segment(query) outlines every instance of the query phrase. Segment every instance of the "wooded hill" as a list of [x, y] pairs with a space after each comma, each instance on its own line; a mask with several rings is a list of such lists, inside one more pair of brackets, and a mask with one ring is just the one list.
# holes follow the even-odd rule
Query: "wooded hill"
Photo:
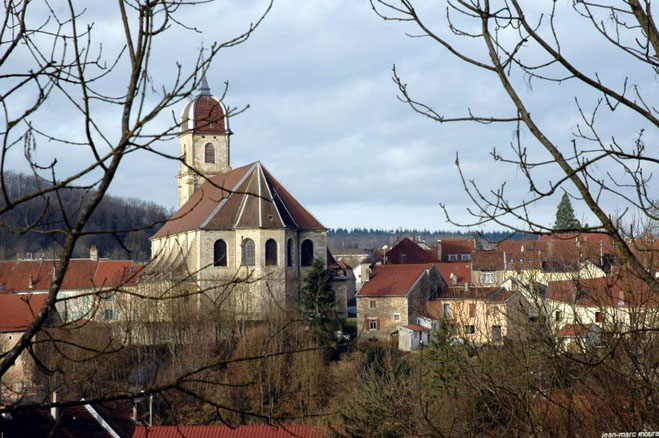
[[529, 239], [536, 239], [536, 236], [519, 233], [514, 234], [502, 231], [435, 231], [412, 229], [402, 229], [390, 230], [358, 228], [350, 229], [339, 228], [328, 230], [328, 245], [333, 254], [346, 254], [368, 252], [376, 248], [380, 248], [384, 245], [392, 246], [395, 242], [406, 237], [413, 237], [417, 239], [421, 239], [430, 246], [434, 246], [439, 239], [465, 239], [476, 238], [478, 247], [485, 247], [490, 242], [498, 242], [505, 239], [519, 240], [524, 238]]
[[[16, 206], [0, 216], [0, 259], [31, 258], [53, 258], [58, 256], [62, 244], [63, 234], [57, 231], [65, 229], [68, 220], [76, 219], [84, 200], [92, 194], [93, 190], [82, 188], [67, 188], [54, 192], [47, 193]], [[115, 259], [132, 259], [138, 261], [147, 261], [150, 256], [150, 244], [148, 239], [171, 214], [167, 209], [155, 203], [136, 199], [106, 195], [92, 216], [84, 230], [92, 234], [82, 236], [75, 249], [74, 257], [88, 257], [90, 245], [97, 245], [99, 256]], [[17, 172], [7, 171], [4, 175], [4, 187], [11, 202], [36, 191], [38, 185], [42, 189], [53, 186], [47, 181]], [[6, 205], [4, 197], [0, 195], [0, 206]]]

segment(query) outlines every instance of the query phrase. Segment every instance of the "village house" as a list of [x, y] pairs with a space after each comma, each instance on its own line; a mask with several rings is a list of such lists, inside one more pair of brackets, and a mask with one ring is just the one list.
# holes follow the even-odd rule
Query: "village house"
[[[117, 321], [120, 317], [120, 307], [117, 302], [115, 291], [133, 285], [140, 269], [130, 260], [112, 260], [99, 258], [97, 249], [93, 245], [90, 250], [90, 257], [71, 259], [59, 290], [56, 308], [62, 321], [69, 322], [84, 320]], [[30, 260], [0, 261], [0, 294], [33, 294], [48, 293], [60, 260], [48, 259], [32, 259]]]
[[580, 236], [567, 240], [552, 240], [546, 239], [542, 241], [530, 240], [500, 242], [496, 249], [480, 250], [474, 251], [472, 255], [472, 271], [471, 275], [472, 283], [479, 286], [491, 286], [500, 285], [506, 278], [517, 278], [525, 282], [546, 284], [550, 281], [565, 280], [572, 280], [604, 277], [610, 267], [608, 255], [602, 252], [604, 247], [599, 241], [582, 241]]
[[605, 332], [617, 332], [621, 330], [653, 328], [659, 326], [659, 298], [652, 292], [647, 284], [626, 269], [620, 272], [612, 272], [608, 277], [575, 281], [556, 281], [550, 282], [547, 288], [545, 303], [545, 313], [553, 330], [557, 333], [567, 324], [589, 325], [594, 324]]
[[430, 298], [435, 297], [446, 285], [435, 265], [431, 263], [425, 264], [383, 265], [375, 266], [368, 281], [364, 284], [357, 294], [357, 314], [358, 326], [363, 332], [362, 336], [368, 339], [373, 338], [382, 341], [389, 341], [392, 334], [397, 334], [399, 327], [417, 323], [417, 317], [424, 315], [426, 302]]
[[[47, 293], [19, 294], [10, 294], [2, 293], [0, 297], [0, 355], [12, 349], [18, 342], [23, 334], [34, 320], [36, 315], [41, 311], [46, 301]], [[0, 403], [16, 400], [34, 395], [35, 391], [34, 383], [35, 373], [35, 365], [29, 352], [24, 350], [13, 365], [2, 377], [0, 384]], [[56, 315], [48, 318], [49, 323], [57, 321]]]
[[527, 313], [529, 305], [521, 293], [501, 287], [473, 287], [465, 286], [461, 288], [445, 288], [434, 300], [430, 300], [427, 304], [427, 313], [435, 317], [445, 319], [455, 330], [455, 336], [475, 344], [501, 344], [505, 338], [519, 339], [527, 325], [528, 318]]

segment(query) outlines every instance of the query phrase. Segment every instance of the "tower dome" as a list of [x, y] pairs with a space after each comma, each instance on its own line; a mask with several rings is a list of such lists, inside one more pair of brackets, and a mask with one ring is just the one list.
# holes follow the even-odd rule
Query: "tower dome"
[[180, 133], [191, 132], [195, 132], [213, 134], [231, 134], [229, 126], [226, 108], [220, 100], [213, 96], [205, 76], [203, 76], [200, 83], [199, 94], [186, 104], [181, 114]]

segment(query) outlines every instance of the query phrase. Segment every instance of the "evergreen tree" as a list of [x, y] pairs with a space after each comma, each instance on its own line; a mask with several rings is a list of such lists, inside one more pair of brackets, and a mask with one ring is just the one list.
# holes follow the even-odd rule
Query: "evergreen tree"
[[314, 259], [310, 270], [305, 278], [305, 284], [302, 290], [302, 303], [304, 313], [309, 325], [319, 330], [320, 334], [327, 331], [327, 327], [331, 326], [335, 318], [334, 311], [335, 294], [331, 287], [330, 282], [333, 275], [332, 271], [326, 268], [325, 263], [319, 259]]
[[581, 228], [580, 222], [576, 219], [575, 214], [568, 195], [564, 193], [557, 207], [555, 223], [553, 228], [556, 230], [561, 230]]

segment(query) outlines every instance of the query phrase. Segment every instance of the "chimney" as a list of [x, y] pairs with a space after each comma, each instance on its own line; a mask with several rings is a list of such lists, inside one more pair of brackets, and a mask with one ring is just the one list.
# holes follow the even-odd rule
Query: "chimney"
[[90, 260], [95, 261], [99, 260], [98, 259], [98, 251], [96, 245], [92, 245], [90, 248], [90, 252], [89, 256]]
[[452, 284], [455, 285], [457, 285], [458, 281], [458, 276], [456, 274], [452, 273], [451, 274]]
[[370, 280], [371, 269], [370, 268], [368, 264], [362, 264], [362, 285]]
[[56, 278], [56, 269], [54, 265], [51, 272], [51, 282], [54, 282]]
[[[57, 420], [59, 415], [59, 408], [54, 406], [53, 405], [50, 409], [50, 414], [54, 420]], [[57, 391], [53, 391], [52, 396], [52, 403], [57, 403], [58, 401]]]
[[28, 289], [33, 289], [34, 287], [33, 277], [31, 276], [29, 276], [28, 283]]
[[437, 260], [440, 262], [442, 262], [442, 242], [440, 238], [437, 242], [436, 248], [437, 250]]
[[464, 291], [467, 292], [469, 291], [469, 284], [470, 283], [466, 282], [464, 284]]
[[503, 260], [504, 270], [507, 270], [507, 264], [506, 253], [504, 250], [503, 255]]

